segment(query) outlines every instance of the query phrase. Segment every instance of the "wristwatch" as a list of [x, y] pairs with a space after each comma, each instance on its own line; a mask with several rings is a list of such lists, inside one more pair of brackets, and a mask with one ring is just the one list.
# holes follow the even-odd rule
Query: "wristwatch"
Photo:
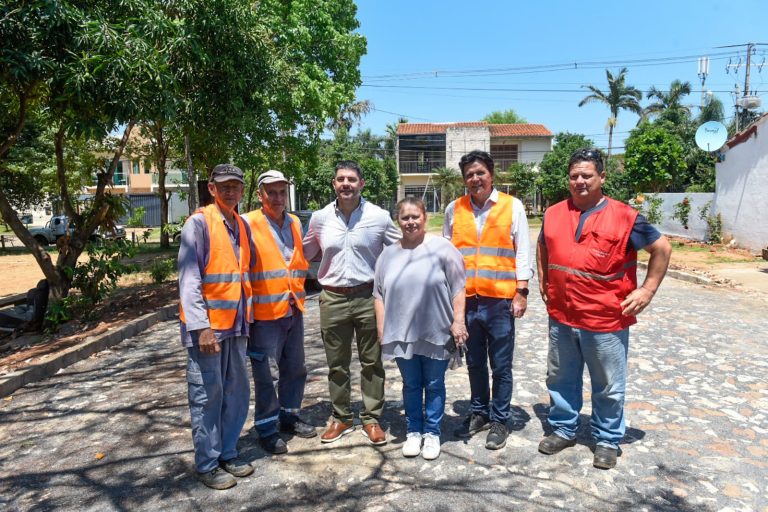
[[516, 291], [522, 296], [527, 298], [529, 294], [529, 288], [517, 288]]

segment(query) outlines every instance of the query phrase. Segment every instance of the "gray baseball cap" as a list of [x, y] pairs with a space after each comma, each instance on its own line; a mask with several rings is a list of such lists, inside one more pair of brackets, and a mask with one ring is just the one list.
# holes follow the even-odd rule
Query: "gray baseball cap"
[[232, 180], [236, 180], [244, 184], [243, 171], [239, 168], [231, 164], [220, 164], [215, 166], [211, 173], [209, 181], [218, 183]]

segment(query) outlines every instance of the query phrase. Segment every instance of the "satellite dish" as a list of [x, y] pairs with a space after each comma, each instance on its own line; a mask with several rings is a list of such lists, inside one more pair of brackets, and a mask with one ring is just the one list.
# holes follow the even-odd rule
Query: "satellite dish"
[[710, 121], [701, 125], [697, 130], [695, 136], [695, 141], [698, 147], [704, 151], [711, 152], [715, 151], [721, 148], [727, 139], [727, 129], [722, 123], [715, 121]]

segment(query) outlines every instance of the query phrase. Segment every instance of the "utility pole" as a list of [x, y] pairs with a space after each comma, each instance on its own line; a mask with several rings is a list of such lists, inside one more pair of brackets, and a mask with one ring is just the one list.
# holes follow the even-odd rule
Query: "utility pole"
[[[755, 108], [759, 105], [759, 99], [752, 100], [748, 99], [750, 90], [750, 78], [752, 62], [751, 59], [756, 50], [755, 46], [768, 46], [768, 43], [756, 43], [751, 42], [743, 44], [722, 46], [716, 48], [746, 47], [746, 59], [745, 70], [744, 91], [741, 99], [738, 98], [738, 91], [737, 93], [736, 108], [737, 112], [736, 121], [737, 132], [749, 122], [749, 111], [750, 107]], [[736, 73], [741, 65], [741, 57], [737, 63], [733, 65], [730, 61], [726, 66], [726, 74], [733, 67]], [[765, 62], [765, 57], [758, 66], [760, 72]], [[738, 113], [739, 106], [741, 109], [740, 116]]]

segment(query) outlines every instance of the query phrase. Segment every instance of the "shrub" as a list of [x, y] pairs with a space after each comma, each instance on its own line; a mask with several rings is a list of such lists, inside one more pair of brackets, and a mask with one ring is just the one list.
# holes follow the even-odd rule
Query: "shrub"
[[105, 240], [100, 244], [89, 243], [85, 249], [89, 257], [87, 262], [79, 263], [74, 269], [70, 270], [72, 282], [72, 288], [79, 290], [84, 300], [88, 300], [92, 306], [105, 298], [116, 287], [119, 277], [129, 271], [129, 267], [122, 262], [123, 259], [133, 257], [136, 251], [133, 245], [124, 239], [118, 240]]
[[688, 230], [688, 224], [691, 207], [690, 199], [686, 196], [678, 203], [674, 205], [674, 212], [672, 217], [680, 222], [684, 229]]
[[161, 283], [167, 280], [170, 275], [175, 271], [175, 260], [172, 258], [166, 258], [164, 259], [155, 259], [151, 265], [149, 271], [152, 281], [157, 284]]

